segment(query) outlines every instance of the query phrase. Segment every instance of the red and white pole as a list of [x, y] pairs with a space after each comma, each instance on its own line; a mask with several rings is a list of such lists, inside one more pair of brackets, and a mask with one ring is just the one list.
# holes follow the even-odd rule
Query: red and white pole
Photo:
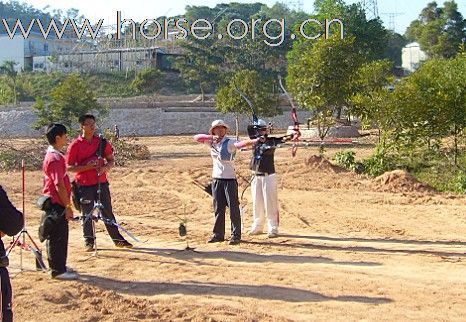
[[[25, 218], [25, 163], [23, 158], [21, 162], [22, 182], [22, 210], [24, 218]], [[22, 237], [22, 245], [19, 245], [20, 251], [20, 270], [23, 271], [22, 254], [22, 246], [25, 245], [25, 235], [23, 232]]]

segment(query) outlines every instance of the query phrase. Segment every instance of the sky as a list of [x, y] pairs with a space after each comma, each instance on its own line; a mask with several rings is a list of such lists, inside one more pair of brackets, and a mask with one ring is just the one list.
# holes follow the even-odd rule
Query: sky
[[[186, 5], [215, 7], [215, 4], [233, 2], [228, 0], [194, 0], [160, 1], [134, 0], [130, 1], [126, 0], [103, 0], [99, 1], [93, 0], [69, 0], [65, 1], [49, 0], [27, 0], [26, 3], [40, 9], [42, 9], [48, 5], [52, 8], [65, 10], [71, 8], [79, 9], [80, 13], [90, 21], [94, 23], [100, 19], [104, 19], [104, 25], [111, 25], [116, 23], [116, 11], [122, 11], [122, 19], [132, 19], [136, 21], [155, 18], [161, 16], [167, 16], [184, 15]], [[378, 12], [386, 27], [390, 28], [390, 22], [389, 13], [395, 13], [396, 17], [394, 19], [396, 32], [403, 34], [411, 21], [416, 19], [421, 11], [431, 0], [378, 0]], [[301, 2], [301, 7], [305, 12], [313, 13], [313, 0], [281, 0], [289, 5], [297, 5]], [[278, 1], [274, 0], [257, 0], [249, 1], [235, 0], [235, 2], [248, 3], [260, 2], [271, 6]], [[466, 0], [456, 0], [460, 11], [465, 18], [466, 16]], [[359, 2], [356, 0], [346, 0], [345, 2], [348, 4]], [[443, 4], [443, 0], [437, 1], [440, 6]]]

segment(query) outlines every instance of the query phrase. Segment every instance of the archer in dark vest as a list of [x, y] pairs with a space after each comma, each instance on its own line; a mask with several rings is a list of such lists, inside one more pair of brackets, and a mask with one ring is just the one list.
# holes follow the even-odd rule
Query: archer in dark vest
[[278, 236], [279, 216], [279, 212], [277, 186], [277, 178], [275, 172], [274, 155], [277, 147], [291, 138], [291, 136], [277, 137], [269, 137], [267, 132], [268, 126], [265, 121], [259, 119], [256, 124], [248, 126], [248, 133], [251, 139], [256, 137], [259, 139], [254, 146], [250, 166], [250, 168], [254, 176], [251, 183], [251, 187], [253, 206], [253, 214], [254, 220], [250, 231], [250, 235], [258, 235], [263, 233], [264, 227], [267, 221], [268, 233], [268, 238], [274, 238]]

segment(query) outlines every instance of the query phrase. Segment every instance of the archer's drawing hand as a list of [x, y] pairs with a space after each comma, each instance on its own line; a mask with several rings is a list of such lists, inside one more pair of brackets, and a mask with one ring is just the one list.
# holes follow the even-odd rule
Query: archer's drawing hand
[[215, 134], [212, 138], [213, 143], [219, 143], [222, 139], [220, 136], [216, 135]]

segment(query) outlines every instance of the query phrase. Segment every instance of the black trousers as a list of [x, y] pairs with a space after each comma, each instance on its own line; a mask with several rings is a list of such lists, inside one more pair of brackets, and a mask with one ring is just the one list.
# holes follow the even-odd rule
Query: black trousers
[[12, 290], [9, 275], [7, 268], [2, 267], [0, 268], [1, 290], [1, 307], [2, 311], [1, 313], [3, 318], [2, 322], [13, 322], [12, 301]]
[[68, 222], [65, 218], [64, 210], [66, 209], [62, 206], [57, 204], [52, 204], [51, 209], [46, 211], [47, 215], [54, 216], [56, 220], [50, 233], [50, 237], [46, 242], [48, 261], [52, 276], [55, 276], [66, 272], [67, 251], [68, 247], [69, 231]]
[[212, 184], [213, 208], [214, 206], [215, 221], [213, 231], [215, 237], [223, 239], [225, 235], [225, 216], [226, 206], [229, 206], [231, 226], [231, 236], [238, 239], [241, 239], [241, 219], [239, 206], [238, 189], [238, 184], [236, 179], [213, 179]]
[[[86, 215], [90, 213], [94, 207], [94, 203], [98, 198], [97, 189], [98, 191], [98, 185], [94, 185], [90, 186], [81, 186], [82, 199], [86, 200], [90, 200], [90, 203], [81, 205], [83, 215]], [[111, 201], [111, 197], [109, 187], [109, 183], [107, 182], [101, 184], [101, 202], [104, 208], [102, 211], [102, 215], [103, 217], [112, 221], [116, 221], [113, 213]], [[92, 227], [92, 220], [86, 220], [83, 225], [83, 234], [86, 244], [93, 244], [95, 238]], [[106, 228], [108, 233], [114, 242], [119, 241], [123, 241], [125, 240], [121, 234], [116, 226], [111, 224], [105, 223]]]

